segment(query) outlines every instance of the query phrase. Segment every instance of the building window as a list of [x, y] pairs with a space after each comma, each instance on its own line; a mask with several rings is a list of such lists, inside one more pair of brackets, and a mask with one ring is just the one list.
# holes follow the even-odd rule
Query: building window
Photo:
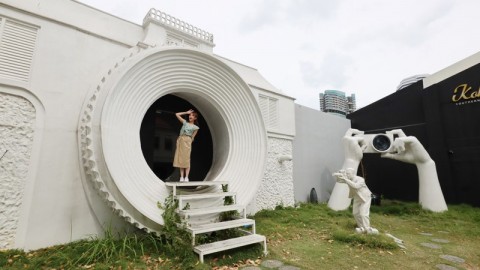
[[31, 68], [36, 44], [37, 34], [39, 27], [32, 25], [7, 18], [0, 18], [0, 76], [8, 79], [25, 82], [29, 82]]
[[262, 95], [259, 95], [259, 104], [264, 121], [267, 128], [277, 128], [278, 126], [278, 99]]

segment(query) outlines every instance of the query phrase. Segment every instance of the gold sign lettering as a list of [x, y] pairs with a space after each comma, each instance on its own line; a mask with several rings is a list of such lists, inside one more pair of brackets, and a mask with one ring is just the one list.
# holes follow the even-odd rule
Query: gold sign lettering
[[461, 84], [454, 89], [454, 94], [452, 97], [452, 101], [454, 102], [458, 102], [460, 101], [473, 99], [480, 98], [480, 88], [476, 91], [471, 91], [473, 87], [469, 87], [468, 84]]

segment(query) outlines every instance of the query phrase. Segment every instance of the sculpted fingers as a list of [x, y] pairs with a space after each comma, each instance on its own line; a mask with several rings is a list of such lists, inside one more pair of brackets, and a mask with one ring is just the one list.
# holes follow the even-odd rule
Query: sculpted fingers
[[367, 147], [367, 146], [366, 142], [365, 144], [363, 140], [363, 145], [360, 145], [362, 152], [364, 152]]
[[364, 134], [364, 132], [357, 129], [353, 129], [351, 128], [347, 130], [345, 134], [345, 137], [352, 137], [356, 135], [360, 135]]
[[352, 129], [348, 129], [345, 134], [344, 137], [351, 137], [353, 133]]
[[366, 145], [365, 141], [363, 137], [344, 137], [343, 139], [344, 143], [350, 147], [352, 147], [360, 149], [365, 149]]
[[364, 133], [364, 131], [361, 131], [357, 129], [349, 129], [353, 132], [352, 133], [353, 136], [358, 135], [363, 135]]
[[402, 138], [402, 140], [405, 144], [410, 145], [415, 143], [419, 143], [418, 139], [415, 137], [413, 136], [410, 136]]
[[400, 155], [397, 153], [382, 153], [381, 156], [381, 158], [387, 158], [397, 160], [401, 159]]
[[363, 142], [365, 141], [363, 137], [350, 137], [350, 140], [357, 142], [359, 144], [365, 143]]
[[364, 138], [362, 137], [358, 137], [356, 140], [357, 143], [360, 147], [362, 151], [362, 152], [367, 148], [367, 144]]
[[403, 140], [399, 138], [398, 138], [394, 140], [393, 144], [393, 148], [395, 151], [396, 152], [401, 152], [405, 151], [405, 144]]
[[406, 137], [406, 135], [403, 131], [402, 129], [393, 129], [395, 130], [388, 131], [386, 132], [397, 136], [400, 138], [403, 137]]

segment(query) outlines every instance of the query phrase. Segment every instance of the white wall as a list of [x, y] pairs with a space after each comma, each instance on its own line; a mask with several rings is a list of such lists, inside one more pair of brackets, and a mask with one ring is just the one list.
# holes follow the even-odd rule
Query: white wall
[[[14, 225], [0, 228], [0, 240], [6, 244], [0, 248], [19, 248], [32, 249], [75, 240], [102, 233], [103, 225], [129, 229], [130, 225], [116, 215], [97, 193], [91, 184], [87, 184], [82, 177], [83, 170], [79, 151], [78, 128], [83, 106], [91, 103], [85, 102], [88, 94], [106, 86], [102, 83], [109, 78], [109, 73], [115, 74], [115, 63], [124, 63], [123, 59], [129, 58], [149, 45], [157, 45], [156, 49], [161, 49], [163, 39], [150, 36], [159, 25], [150, 27], [147, 33], [143, 27], [90, 8], [73, 1], [55, 0], [22, 1], [7, 0], [0, 2], [0, 22], [7, 18], [38, 27], [28, 81], [21, 81], [0, 76], [0, 106], [11, 112], [17, 112], [19, 108], [32, 114], [28, 120], [33, 123], [32, 130], [24, 134], [27, 139], [15, 137], [2, 141], [1, 151], [7, 144], [16, 144], [20, 140], [23, 149], [14, 158], [23, 164], [17, 178], [8, 176], [1, 181], [7, 185], [0, 187], [0, 212], [4, 210], [3, 204], [11, 204], [10, 200], [15, 200], [15, 207], [10, 207], [8, 211], [16, 212], [9, 220], [0, 221]], [[262, 153], [262, 162], [257, 162], [262, 169], [264, 161], [270, 164], [264, 174], [259, 192], [259, 207], [270, 207], [281, 203], [293, 205], [293, 171], [291, 161], [281, 164], [277, 162], [278, 154], [292, 154], [292, 141], [295, 135], [293, 98], [277, 93], [275, 89], [253, 90], [256, 81], [263, 87], [269, 87], [255, 69], [248, 69], [246, 74], [232, 74], [232, 78], [242, 80], [247, 84], [239, 83], [241, 87], [248, 86], [252, 92], [248, 96], [252, 101], [248, 108], [253, 116], [246, 117], [250, 123], [257, 123], [255, 129], [266, 137], [255, 151]], [[257, 98], [261, 91], [278, 99], [278, 126], [266, 129], [262, 124], [253, 97]], [[26, 126], [22, 113], [12, 118], [13, 126]], [[13, 185], [21, 197], [8, 196], [1, 193]], [[0, 122], [0, 130], [5, 130], [8, 123]], [[5, 161], [10, 164], [12, 157], [6, 157]], [[146, 40], [156, 43], [144, 44]], [[271, 193], [276, 193], [276, 198], [271, 197]], [[245, 104], [234, 104], [240, 107]]]
[[333, 189], [335, 182], [331, 174], [341, 168], [344, 158], [342, 139], [345, 133], [350, 127], [350, 120], [334, 115], [325, 113], [296, 104], [295, 107], [296, 135], [293, 145], [293, 163], [294, 187], [295, 201], [304, 202], [308, 201], [311, 189], [315, 187], [319, 202], [324, 202], [328, 200]]
[[[12, 10], [16, 9], [29, 17], [27, 14], [31, 13], [45, 21], [49, 21], [61, 24], [65, 26], [74, 28], [81, 32], [117, 43], [126, 46], [134, 46], [139, 41], [143, 40], [144, 33], [142, 28], [138, 25], [93, 8], [78, 2], [70, 0], [45, 0], [29, 1], [7, 0], [2, 0], [0, 4], [6, 10]], [[16, 13], [15, 17], [18, 18], [19, 13]], [[58, 36], [61, 38], [61, 31]], [[7, 12], [5, 15], [7, 15], [11, 12]], [[145, 14], [149, 11], [146, 9]]]
[[[103, 27], [119, 19], [93, 10], [86, 9], [83, 5], [69, 1], [3, 1], [6, 5], [0, 5], [0, 13], [4, 17], [39, 27], [33, 57], [29, 81], [21, 81], [0, 77], [0, 85], [27, 93], [23, 96], [31, 103], [38, 104], [42, 109], [41, 121], [36, 117], [37, 129], [43, 132], [33, 132], [33, 148], [39, 151], [24, 164], [29, 169], [28, 176], [19, 192], [23, 199], [18, 203], [19, 213], [10, 217], [15, 225], [16, 230], [7, 232], [10, 236], [6, 247], [38, 248], [55, 243], [62, 243], [82, 238], [102, 232], [101, 225], [90, 208], [80, 178], [80, 166], [78, 158], [77, 131], [80, 110], [87, 92], [101, 80], [102, 73], [113, 60], [122, 56], [130, 48], [123, 42], [131, 42], [138, 37], [143, 38], [143, 31], [140, 26], [122, 21], [108, 30], [111, 32], [124, 33], [117, 36], [128, 36], [131, 40], [114, 41], [84, 29], [93, 30], [91, 16], [102, 15], [98, 19], [105, 23], [95, 30], [101, 32]], [[18, 4], [21, 9], [9, 8], [9, 4]], [[112, 223], [119, 222], [115, 216], [111, 216]], [[33, 16], [27, 12], [38, 12], [39, 16]], [[101, 205], [107, 214], [109, 210], [106, 205]], [[6, 103], [11, 109], [10, 102], [1, 102], [3, 107]], [[16, 106], [21, 106], [23, 102], [17, 100]]]

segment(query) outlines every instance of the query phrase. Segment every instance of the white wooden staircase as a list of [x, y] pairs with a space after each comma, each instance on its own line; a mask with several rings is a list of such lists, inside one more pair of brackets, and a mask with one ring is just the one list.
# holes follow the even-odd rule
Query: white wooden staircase
[[[178, 200], [178, 212], [185, 222], [187, 231], [192, 234], [192, 242], [194, 251], [199, 255], [200, 262], [204, 262], [204, 256], [209, 254], [244, 246], [258, 243], [262, 244], [264, 250], [264, 254], [267, 254], [266, 237], [262, 235], [256, 234], [255, 221], [251, 219], [246, 218], [246, 207], [243, 205], [236, 205], [236, 192], [222, 192], [221, 186], [229, 183], [225, 181], [210, 181], [202, 182], [196, 181], [194, 182], [165, 182], [166, 186], [172, 188], [173, 197]], [[234, 228], [239, 228], [244, 234], [243, 236], [201, 245], [196, 244], [196, 236], [200, 234], [209, 233]], [[237, 211], [241, 214], [238, 219], [226, 221], [219, 221], [219, 216], [221, 212]], [[233, 197], [233, 204], [229, 205], [223, 205], [223, 198], [228, 196]], [[207, 186], [215, 186], [212, 192], [205, 192]], [[203, 207], [203, 205], [217, 205], [218, 206]]]

